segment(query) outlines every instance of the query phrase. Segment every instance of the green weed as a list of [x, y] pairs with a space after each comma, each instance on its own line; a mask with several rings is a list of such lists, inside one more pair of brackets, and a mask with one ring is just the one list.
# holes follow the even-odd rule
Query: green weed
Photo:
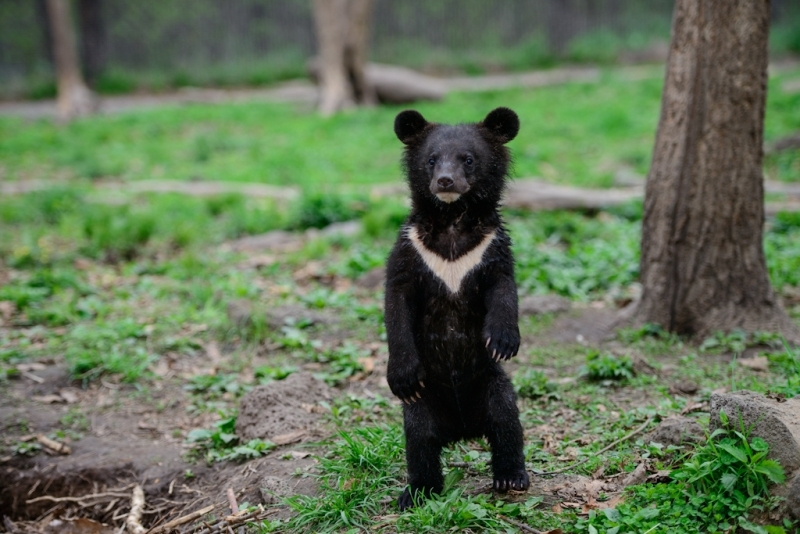
[[368, 529], [385, 505], [400, 486], [399, 476], [403, 464], [402, 431], [397, 425], [355, 428], [348, 432], [341, 431], [337, 440], [331, 446], [327, 456], [320, 458], [320, 491], [313, 497], [297, 495], [287, 498], [286, 502], [295, 512], [288, 525], [289, 530], [301, 532], [330, 532], [352, 528]]
[[633, 362], [628, 356], [616, 356], [608, 352], [602, 353], [596, 350], [590, 350], [586, 357], [586, 362], [580, 371], [581, 375], [591, 380], [628, 380], [634, 377]]
[[16, 455], [25, 456], [33, 456], [37, 454], [42, 451], [42, 446], [38, 442], [32, 441], [20, 441], [13, 444], [12, 449], [12, 453]]
[[260, 457], [275, 447], [273, 443], [259, 439], [253, 439], [243, 444], [235, 433], [236, 417], [229, 417], [216, 422], [213, 429], [192, 429], [187, 436], [187, 442], [194, 445], [193, 451], [195, 455], [201, 455], [209, 463], [224, 461], [241, 461]]
[[526, 398], [537, 398], [552, 394], [556, 389], [556, 385], [547, 379], [543, 372], [533, 369], [526, 370], [517, 372], [514, 376], [513, 381], [517, 394], [521, 397]]
[[67, 349], [64, 356], [72, 376], [85, 382], [95, 379], [104, 373], [121, 375], [124, 381], [131, 382], [141, 377], [149, 365], [158, 358], [149, 352], [143, 341], [146, 336], [143, 326], [130, 319], [109, 322], [99, 320], [93, 324], [79, 324], [68, 333], [65, 339]]
[[235, 397], [240, 396], [250, 389], [249, 387], [239, 383], [237, 374], [214, 374], [212, 375], [198, 375], [191, 378], [188, 383], [183, 386], [184, 390], [197, 394], [203, 394], [204, 397], [211, 399], [218, 398], [227, 393]]
[[[769, 495], [769, 485], [784, 482], [784, 471], [775, 461], [767, 459], [768, 445], [763, 439], [756, 437], [751, 439], [744, 429], [718, 429], [680, 465], [670, 473], [671, 483], [637, 485], [629, 489], [629, 497], [620, 506], [600, 511], [591, 511], [587, 520], [578, 522], [578, 527], [592, 533], [603, 532], [619, 533], [648, 532], [688, 533], [733, 531], [737, 528], [752, 532], [769, 532], [765, 528], [753, 524], [747, 516], [754, 511], [771, 509], [776, 503]], [[773, 528], [770, 532], [783, 532], [782, 527]], [[721, 413], [723, 424], [728, 425], [727, 418]]]
[[751, 334], [738, 329], [727, 332], [716, 332], [711, 336], [703, 340], [700, 346], [700, 352], [726, 353], [741, 354], [746, 349], [752, 347], [763, 346], [771, 348], [777, 348], [781, 346], [781, 335], [776, 333], [766, 332], [755, 332]]
[[340, 384], [349, 378], [365, 370], [360, 360], [369, 356], [370, 351], [358, 347], [354, 344], [348, 342], [339, 347], [322, 351], [316, 351], [312, 353], [311, 358], [314, 362], [325, 364], [325, 370], [314, 375], [317, 378], [323, 380], [330, 385], [335, 385]]
[[259, 384], [263, 384], [284, 379], [293, 373], [297, 371], [297, 368], [292, 366], [282, 366], [278, 367], [274, 366], [265, 366], [267, 365], [254, 368], [254, 375]]

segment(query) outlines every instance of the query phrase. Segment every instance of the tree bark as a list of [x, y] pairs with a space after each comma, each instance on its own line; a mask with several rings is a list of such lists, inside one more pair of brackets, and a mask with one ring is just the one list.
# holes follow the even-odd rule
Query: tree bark
[[770, 11], [769, 0], [722, 2], [714, 0], [677, 0], [659, 123], [652, 162], [646, 185], [642, 239], [641, 272], [643, 294], [635, 315], [636, 321], [658, 323], [674, 332], [704, 336], [717, 330], [780, 331], [798, 340], [798, 331], [779, 304], [769, 282], [763, 247], [764, 199], [762, 164], [762, 149], [767, 73], [767, 42]]
[[105, 67], [107, 59], [106, 34], [103, 13], [103, 0], [80, 0], [78, 5], [81, 35], [80, 45], [82, 62], [85, 70], [87, 81], [94, 86], [97, 79], [102, 73]]
[[81, 72], [77, 51], [75, 35], [70, 14], [69, 0], [47, 0], [48, 17], [51, 29], [57, 81], [57, 110], [60, 120], [67, 120], [92, 113], [96, 107], [96, 101], [92, 93], [85, 84]]
[[345, 64], [350, 80], [356, 102], [363, 105], [372, 105], [377, 104], [377, 96], [374, 88], [369, 82], [365, 72], [368, 57], [369, 31], [369, 25], [372, 15], [372, 0], [349, 0], [348, 29], [345, 46]]
[[313, 12], [318, 46], [320, 99], [318, 109], [324, 115], [330, 115], [340, 110], [352, 107], [357, 103], [366, 104], [374, 104], [377, 100], [374, 89], [369, 83], [365, 74], [372, 0], [313, 0]]

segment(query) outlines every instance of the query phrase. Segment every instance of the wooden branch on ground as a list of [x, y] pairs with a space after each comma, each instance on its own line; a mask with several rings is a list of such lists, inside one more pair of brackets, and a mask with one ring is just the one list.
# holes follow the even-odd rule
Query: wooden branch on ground
[[233, 489], [229, 487], [226, 492], [231, 512], [232, 515], [235, 515], [239, 513], [238, 503]]
[[208, 525], [203, 529], [196, 532], [195, 534], [215, 534], [250, 521], [260, 521], [271, 515], [277, 513], [278, 509], [267, 510], [259, 509], [251, 512], [243, 513], [227, 517], [214, 523]]
[[519, 179], [510, 183], [503, 201], [505, 206], [515, 208], [533, 210], [584, 209], [601, 209], [611, 207], [642, 198], [643, 194], [643, 187], [614, 188], [610, 189], [586, 189], [556, 184], [534, 179]]
[[36, 435], [37, 441], [49, 449], [59, 454], [67, 455], [71, 454], [71, 450], [69, 446], [49, 438], [42, 434]]
[[110, 492], [106, 492], [81, 496], [54, 497], [48, 495], [26, 500], [26, 504], [30, 504], [43, 501], [62, 502], [73, 502], [78, 503], [84, 501], [95, 499], [101, 499], [109, 497], [117, 498], [128, 497], [130, 494], [111, 491]]
[[201, 509], [181, 517], [149, 530], [146, 534], [158, 534], [171, 531], [177, 527], [200, 518], [214, 510], [215, 505], [210, 505]]
[[131, 509], [125, 521], [125, 524], [128, 534], [144, 534], [147, 530], [141, 525], [141, 520], [145, 503], [144, 493], [140, 485], [138, 484], [134, 486], [131, 499]]
[[779, 139], [765, 146], [765, 152], [769, 154], [770, 153], [778, 152], [786, 150], [800, 149], [800, 131], [793, 134]]
[[498, 515], [498, 519], [499, 518], [520, 529], [526, 532], [529, 532], [535, 534], [543, 534], [543, 531], [536, 529], [525, 524], [507, 517], [503, 515]]

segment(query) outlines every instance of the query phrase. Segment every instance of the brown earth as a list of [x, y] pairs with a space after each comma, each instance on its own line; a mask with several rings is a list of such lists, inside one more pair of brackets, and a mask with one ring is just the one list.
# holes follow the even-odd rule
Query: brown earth
[[[130, 507], [130, 494], [134, 483], [143, 486], [147, 506], [143, 522], [145, 529], [215, 503], [217, 516], [227, 514], [226, 489], [233, 488], [239, 503], [275, 505], [282, 496], [315, 493], [315, 479], [297, 475], [314, 471], [314, 454], [322, 452], [307, 443], [333, 434], [321, 413], [320, 402], [345, 393], [367, 395], [375, 392], [391, 397], [385, 381], [385, 347], [376, 350], [373, 372], [350, 382], [345, 390], [309, 383], [310, 375], [301, 373], [287, 378], [307, 385], [293, 388], [290, 400], [280, 387], [261, 386], [248, 395], [256, 400], [242, 402], [238, 432], [267, 437], [285, 443], [261, 458], [243, 463], [225, 462], [208, 466], [202, 459], [188, 460], [185, 436], [192, 428], [210, 428], [218, 417], [207, 410], [192, 410], [192, 396], [181, 386], [201, 368], [212, 368], [219, 355], [212, 350], [193, 358], [171, 359], [156, 371], [162, 378], [139, 390], [134, 386], [98, 380], [86, 386], [70, 381], [64, 368], [49, 360], [30, 365], [24, 375], [1, 386], [0, 416], [5, 444], [35, 443], [35, 436], [69, 428], [62, 440], [72, 449], [70, 454], [11, 455], [0, 459], [0, 516], [8, 516], [19, 529], [36, 530], [54, 518], [87, 518], [111, 525], [121, 525]], [[524, 338], [522, 347], [556, 343], [563, 346], [588, 343], [598, 345], [609, 337], [617, 310], [598, 307], [574, 308], [557, 316], [544, 332]], [[624, 485], [622, 479], [561, 474], [555, 477], [534, 477], [528, 496], [541, 495], [548, 506], [592, 505], [601, 493], [613, 497]], [[582, 422], [578, 411], [558, 405], [543, 424], [526, 430], [526, 440], [537, 441], [559, 440]], [[655, 402], [656, 397], [646, 390], [629, 388], [609, 388], [602, 402], [620, 413]], [[475, 475], [465, 481], [470, 492], [490, 491], [491, 479]], [[273, 425], [258, 429], [258, 410], [264, 410]], [[530, 363], [519, 358], [507, 364], [509, 373]], [[290, 514], [287, 508], [280, 506], [275, 518]], [[541, 368], [550, 375], [553, 368]], [[662, 376], [669, 381], [669, 369]], [[74, 423], [78, 413], [82, 423]], [[573, 461], [565, 457], [565, 466]]]

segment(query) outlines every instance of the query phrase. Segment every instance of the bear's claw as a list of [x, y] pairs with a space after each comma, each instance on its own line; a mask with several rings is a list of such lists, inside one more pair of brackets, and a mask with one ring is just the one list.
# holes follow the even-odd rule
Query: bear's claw
[[528, 489], [530, 485], [530, 481], [527, 472], [523, 471], [523, 472], [505, 476], [494, 477], [493, 488], [496, 492], [504, 493], [510, 490], [520, 491], [524, 491]]

